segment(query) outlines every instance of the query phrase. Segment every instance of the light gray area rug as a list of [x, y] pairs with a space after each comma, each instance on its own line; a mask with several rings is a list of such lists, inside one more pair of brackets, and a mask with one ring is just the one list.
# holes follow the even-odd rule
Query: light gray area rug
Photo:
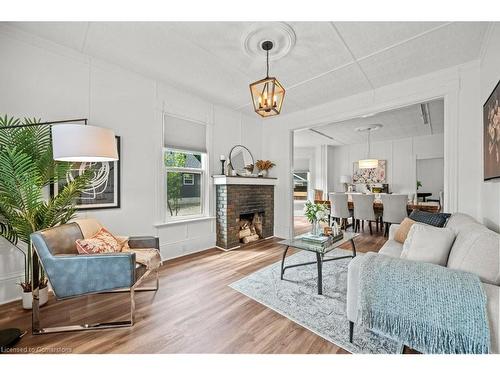
[[[281, 314], [336, 345], [352, 353], [383, 354], [396, 354], [402, 352], [402, 345], [380, 335], [364, 329], [360, 325], [355, 325], [353, 345], [349, 341], [349, 326], [346, 314], [347, 269], [350, 259], [327, 262], [323, 264], [323, 295], [317, 295], [317, 269], [315, 264], [311, 265], [287, 269], [285, 273], [284, 280], [280, 280], [280, 270], [281, 262], [277, 262], [231, 284], [232, 288]], [[316, 256], [313, 252], [301, 251], [286, 258], [285, 265], [314, 261]], [[337, 249], [327, 254], [325, 258], [350, 255], [350, 251]]]

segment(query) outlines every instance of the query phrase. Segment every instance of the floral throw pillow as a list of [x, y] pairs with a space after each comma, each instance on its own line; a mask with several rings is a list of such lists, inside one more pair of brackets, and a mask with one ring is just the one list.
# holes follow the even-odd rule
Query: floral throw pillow
[[85, 239], [80, 239], [76, 240], [76, 244], [77, 250], [79, 254], [96, 254], [101, 253], [120, 252], [122, 245], [111, 233], [104, 228], [101, 228], [93, 237]]

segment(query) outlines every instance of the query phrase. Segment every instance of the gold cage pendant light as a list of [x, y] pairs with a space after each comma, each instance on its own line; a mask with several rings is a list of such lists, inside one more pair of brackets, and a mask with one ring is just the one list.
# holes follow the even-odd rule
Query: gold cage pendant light
[[273, 47], [273, 43], [270, 41], [266, 41], [262, 43], [262, 49], [266, 51], [267, 57], [266, 59], [267, 63], [266, 77], [249, 85], [252, 98], [252, 102], [256, 113], [263, 117], [267, 117], [280, 114], [285, 94], [285, 90], [279, 81], [274, 77], [269, 77], [269, 52]]

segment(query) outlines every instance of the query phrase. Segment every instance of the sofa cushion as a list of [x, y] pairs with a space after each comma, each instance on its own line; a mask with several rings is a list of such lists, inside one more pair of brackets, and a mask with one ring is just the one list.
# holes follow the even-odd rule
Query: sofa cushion
[[379, 251], [379, 253], [385, 255], [390, 256], [396, 258], [400, 258], [403, 248], [403, 244], [396, 241], [392, 239], [389, 239], [382, 247]]
[[401, 223], [398, 229], [395, 233], [394, 238], [394, 240], [402, 244], [404, 243], [412, 226], [417, 222], [409, 218], [405, 218]]
[[401, 258], [446, 266], [449, 254], [455, 238], [455, 234], [453, 230], [446, 228], [439, 228], [428, 225], [416, 223], [412, 226], [406, 240], [403, 245], [403, 250], [401, 254]]
[[448, 220], [446, 224], [446, 227], [452, 229], [458, 234], [458, 233], [462, 227], [472, 224], [476, 224], [478, 223], [475, 219], [470, 216], [466, 214], [460, 213], [454, 213]]
[[417, 210], [413, 210], [409, 216], [409, 218], [413, 220], [418, 222], [423, 223], [437, 227], [444, 227], [447, 221], [451, 214], [445, 213], [433, 213], [422, 211]]
[[474, 222], [459, 227], [459, 231], [454, 244], [451, 250], [447, 264], [447, 268], [465, 271], [477, 274], [483, 282], [498, 285], [500, 285], [500, 272], [499, 268], [500, 256], [500, 235], [488, 229], [484, 226], [476, 222]]

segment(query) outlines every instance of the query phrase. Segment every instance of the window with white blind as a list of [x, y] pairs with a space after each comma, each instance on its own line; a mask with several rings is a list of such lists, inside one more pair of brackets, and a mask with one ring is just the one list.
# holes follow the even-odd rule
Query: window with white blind
[[167, 221], [200, 217], [206, 214], [205, 208], [207, 187], [206, 164], [206, 124], [184, 119], [170, 115], [164, 115], [163, 147], [163, 155], [165, 178], [165, 216]]

